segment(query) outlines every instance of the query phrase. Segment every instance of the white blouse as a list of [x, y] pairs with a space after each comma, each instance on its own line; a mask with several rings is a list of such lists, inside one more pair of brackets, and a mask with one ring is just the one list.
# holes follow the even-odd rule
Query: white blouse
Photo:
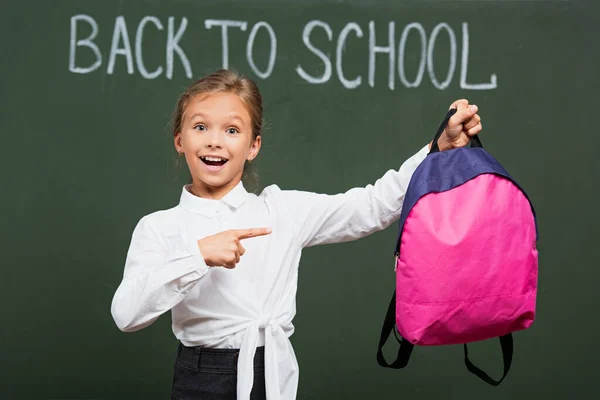
[[[258, 195], [248, 193], [241, 182], [221, 200], [204, 199], [191, 194], [184, 186], [178, 206], [144, 216], [135, 227], [126, 259], [123, 278], [113, 298], [111, 310], [115, 323], [122, 331], [133, 332], [148, 326], [165, 312], [172, 310], [172, 328], [175, 335], [184, 345], [224, 348], [239, 348], [237, 399], [248, 400], [253, 384], [253, 361], [256, 347], [265, 345], [265, 374], [267, 400], [295, 400], [298, 380], [298, 366], [289, 337], [293, 334], [298, 271], [302, 249], [310, 246], [355, 240], [384, 229], [399, 219], [406, 189], [413, 173], [430, 150], [427, 145], [401, 165], [399, 171], [389, 170], [375, 184], [334, 195], [280, 189], [277, 185], [268, 186]], [[198, 249], [197, 240], [229, 229], [255, 228], [272, 227], [272, 234], [241, 240], [246, 252], [234, 269], [207, 266]]]

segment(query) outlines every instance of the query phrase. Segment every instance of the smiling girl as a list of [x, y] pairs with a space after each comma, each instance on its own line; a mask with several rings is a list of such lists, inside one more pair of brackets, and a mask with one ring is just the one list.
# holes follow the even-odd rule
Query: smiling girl
[[[124, 268], [123, 279], [114, 296], [110, 312], [121, 331], [132, 332], [148, 326], [163, 314], [171, 310], [173, 333], [179, 341], [171, 393], [171, 399], [253, 399], [295, 399], [298, 385], [298, 366], [289, 337], [293, 334], [298, 271], [302, 249], [312, 246], [356, 240], [386, 228], [399, 219], [406, 189], [413, 172], [428, 153], [431, 144], [426, 144], [396, 170], [390, 170], [373, 184], [333, 195], [281, 189], [276, 185], [267, 186], [258, 196], [246, 191], [242, 179], [246, 165], [256, 158], [261, 147], [262, 99], [255, 82], [227, 70], [220, 70], [193, 83], [178, 101], [173, 123], [174, 145], [178, 153], [185, 157], [193, 183], [183, 186], [178, 205], [144, 216], [134, 229]], [[461, 99], [451, 105], [459, 110], [450, 120], [438, 143], [441, 151], [464, 146], [482, 129], [476, 107]]]

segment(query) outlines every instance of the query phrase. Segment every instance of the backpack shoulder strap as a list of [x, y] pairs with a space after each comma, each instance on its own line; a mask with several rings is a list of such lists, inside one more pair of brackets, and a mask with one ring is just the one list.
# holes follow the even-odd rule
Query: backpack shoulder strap
[[398, 369], [406, 367], [409, 361], [414, 345], [403, 338], [401, 341], [396, 335], [396, 338], [400, 345], [396, 360], [390, 364], [386, 361], [382, 350], [392, 331], [396, 334], [395, 329], [396, 299], [396, 291], [394, 291], [385, 317], [381, 332], [377, 355], [377, 361], [380, 366], [389, 368]]
[[[402, 369], [408, 365], [414, 345], [405, 339], [399, 339], [396, 335], [396, 338], [400, 345], [398, 351], [397, 357], [391, 364], [387, 362], [383, 354], [383, 347], [389, 338], [390, 334], [394, 331], [395, 336], [396, 291], [394, 291], [384, 320], [379, 341], [377, 355], [377, 361], [380, 366], [395, 369]], [[469, 371], [485, 382], [493, 386], [498, 386], [505, 378], [510, 370], [513, 354], [513, 340], [512, 333], [499, 337], [502, 352], [504, 369], [502, 377], [498, 380], [494, 380], [486, 373], [478, 367], [473, 364], [468, 357], [468, 349], [467, 344], [464, 344], [464, 361], [466, 366]]]
[[497, 381], [493, 379], [486, 373], [471, 362], [468, 357], [468, 353], [467, 344], [464, 344], [464, 358], [465, 364], [468, 370], [487, 383], [493, 386], [498, 386], [503, 381], [510, 369], [513, 355], [513, 340], [512, 335], [510, 332], [509, 334], [499, 337], [502, 351], [504, 368], [503, 376]]

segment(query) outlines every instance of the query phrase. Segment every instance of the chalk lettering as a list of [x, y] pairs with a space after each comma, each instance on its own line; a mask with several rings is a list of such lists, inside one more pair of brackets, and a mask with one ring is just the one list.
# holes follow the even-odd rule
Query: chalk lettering
[[[301, 32], [302, 43], [311, 54], [316, 56], [316, 60], [302, 60], [293, 67], [301, 80], [313, 84], [324, 84], [330, 82], [334, 72], [337, 77], [337, 82], [345, 89], [357, 89], [366, 82], [373, 89], [378, 79], [387, 79], [387, 89], [394, 91], [396, 78], [405, 89], [421, 87], [426, 74], [434, 88], [446, 91], [460, 77], [454, 85], [466, 90], [492, 90], [497, 88], [497, 74], [490, 74], [489, 82], [475, 83], [468, 81], [470, 47], [468, 22], [462, 22], [462, 39], [457, 37], [458, 32], [445, 22], [437, 23], [429, 35], [421, 23], [411, 22], [404, 26], [400, 35], [396, 36], [397, 29], [395, 21], [387, 21], [379, 28], [374, 20], [368, 21], [368, 28], [352, 21], [346, 21], [337, 37], [328, 22], [316, 19], [307, 21]], [[110, 75], [115, 73], [120, 55], [124, 64], [122, 71], [131, 75], [137, 71], [143, 79], [155, 79], [162, 76], [173, 80], [175, 56], [179, 58], [185, 75], [189, 80], [193, 76], [191, 63], [180, 44], [188, 27], [188, 19], [184, 16], [177, 24], [174, 16], [168, 17], [168, 24], [155, 16], [144, 16], [138, 23], [134, 38], [129, 35], [125, 18], [121, 15], [115, 18], [109, 52], [102, 52], [99, 47], [101, 31], [98, 23], [91, 15], [77, 14], [70, 18], [68, 68], [71, 73], [87, 74], [102, 68], [103, 62], [107, 60], [106, 73]], [[274, 27], [266, 20], [254, 23], [250, 28], [248, 21], [224, 19], [205, 19], [203, 26], [208, 30], [219, 26], [222, 51], [221, 67], [228, 69], [231, 63], [230, 40], [245, 40], [245, 54], [249, 69], [257, 77], [264, 80], [270, 79], [279, 60], [290, 60], [297, 53], [295, 49], [281, 48]], [[149, 46], [148, 39], [149, 30], [166, 35], [166, 60], [155, 65], [148, 65], [144, 58], [144, 46]], [[191, 35], [197, 38], [194, 45], [196, 51], [202, 51], [203, 38], [195, 32]], [[446, 60], [438, 60], [441, 48], [450, 57]], [[235, 29], [248, 33], [244, 39], [233, 33]], [[458, 45], [462, 45], [460, 65], [458, 61]], [[377, 68], [377, 62], [387, 64], [387, 68]], [[360, 60], [361, 56], [367, 60], [365, 65]], [[369, 34], [365, 44], [362, 39]], [[259, 54], [265, 54], [261, 61]]]
[[[69, 71], [74, 73], [85, 74], [93, 71], [100, 67], [102, 63], [102, 55], [97, 45], [93, 41], [96, 37], [98, 33], [98, 26], [95, 20], [89, 15], [80, 14], [71, 17], [70, 24], [71, 25], [70, 38], [69, 67]], [[84, 46], [90, 48], [96, 57], [96, 61], [89, 67], [80, 67], [76, 66], [76, 49], [81, 46]], [[85, 21], [91, 26], [92, 31], [87, 38], [77, 40], [77, 25], [78, 21]]]
[[482, 90], [497, 89], [497, 76], [494, 74], [491, 75], [491, 79], [490, 83], [471, 84], [467, 83], [468, 62], [469, 54], [469, 38], [468, 23], [464, 22], [462, 24], [462, 33], [463, 35], [462, 48], [461, 71], [460, 86], [463, 89], [474, 90]]
[[[456, 49], [457, 47], [455, 34], [448, 24], [444, 23], [440, 23], [435, 27], [429, 40], [427, 62], [428, 71], [431, 81], [436, 88], [442, 90], [448, 87], [452, 79], [456, 66]], [[433, 55], [438, 34], [443, 28], [448, 32], [450, 43], [450, 63], [448, 73], [445, 81], [441, 83], [438, 81], [434, 71]]]
[[[246, 54], [248, 62], [254, 73], [261, 78], [264, 79], [268, 78], [272, 73], [275, 63], [277, 51], [277, 42], [274, 30], [267, 22], [261, 21], [254, 25], [250, 33], [247, 41]], [[258, 31], [263, 26], [268, 32], [270, 40], [270, 54], [266, 70], [265, 72], [260, 71], [254, 62], [253, 53], [254, 41]]]
[[[113, 74], [117, 55], [121, 55], [125, 56], [128, 74], [134, 74], [133, 59], [129, 38], [125, 21], [124, 16], [118, 16], [115, 21], [111, 46], [107, 71], [108, 74]], [[120, 48], [119, 45], [122, 39], [124, 47]]]
[[156, 70], [152, 72], [148, 72], [144, 64], [143, 60], [142, 49], [143, 35], [145, 26], [148, 22], [152, 22], [159, 30], [163, 31], [164, 27], [158, 18], [151, 16], [146, 16], [141, 20], [139, 24], [136, 32], [135, 45], [135, 56], [137, 68], [142, 76], [147, 79], [154, 79], [161, 75], [163, 71], [163, 67], [159, 66]]
[[362, 78], [360, 75], [351, 81], [345, 78], [343, 71], [342, 64], [342, 54], [344, 50], [347, 37], [350, 31], [354, 31], [359, 39], [363, 37], [363, 32], [358, 24], [350, 21], [343, 29], [340, 33], [337, 43], [336, 52], [336, 70], [338, 78], [344, 87], [351, 89], [358, 87], [362, 83]]
[[235, 27], [239, 28], [244, 32], [247, 28], [247, 22], [243, 21], [225, 20], [219, 20], [209, 19], [205, 21], [205, 25], [206, 29], [210, 29], [214, 26], [221, 26], [222, 50], [222, 68], [226, 69], [229, 68], [228, 29], [230, 27]]
[[374, 87], [375, 81], [375, 57], [376, 53], [389, 53], [388, 88], [393, 90], [395, 85], [394, 84], [395, 70], [394, 66], [395, 60], [395, 47], [394, 42], [395, 32], [395, 24], [393, 21], [388, 24], [388, 46], [376, 46], [375, 24], [374, 21], [369, 21], [369, 62], [368, 79], [370, 87]]
[[187, 25], [187, 18], [183, 17], [176, 35], [174, 35], [174, 29], [175, 17], [169, 17], [168, 22], [168, 31], [166, 51], [167, 70], [166, 75], [168, 79], [172, 79], [173, 75], [173, 54], [174, 50], [178, 54], [186, 73], [187, 79], [192, 78], [192, 72], [189, 60], [181, 48], [178, 43], [186, 29]]
[[[426, 51], [427, 47], [426, 33], [424, 27], [419, 23], [409, 23], [404, 29], [401, 36], [398, 52], [398, 71], [400, 80], [405, 87], [409, 88], [418, 87], [421, 83], [424, 75], [426, 63], [427, 55]], [[405, 71], [405, 65], [406, 43], [409, 32], [414, 29], [419, 33], [421, 41], [420, 61], [415, 79], [412, 83], [407, 79]]]
[[329, 57], [319, 49], [312, 45], [310, 41], [310, 34], [315, 27], [320, 27], [324, 29], [328, 38], [331, 42], [333, 34], [330, 26], [325, 22], [317, 20], [313, 20], [306, 24], [303, 30], [302, 36], [303, 42], [307, 48], [308, 48], [324, 62], [325, 70], [321, 77], [316, 77], [309, 75], [299, 64], [296, 68], [298, 75], [308, 82], [314, 84], [321, 84], [329, 81], [332, 73], [332, 66]]

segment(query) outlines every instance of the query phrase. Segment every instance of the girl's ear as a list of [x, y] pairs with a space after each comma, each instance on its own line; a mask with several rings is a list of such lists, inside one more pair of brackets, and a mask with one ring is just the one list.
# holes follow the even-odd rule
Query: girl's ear
[[251, 145], [249, 155], [248, 153], [247, 161], [252, 161], [257, 156], [261, 146], [261, 136], [259, 135], [253, 142]]
[[178, 153], [182, 153], [183, 152], [183, 148], [181, 142], [181, 134], [180, 132], [176, 134], [174, 138], [174, 144], [176, 149]]

